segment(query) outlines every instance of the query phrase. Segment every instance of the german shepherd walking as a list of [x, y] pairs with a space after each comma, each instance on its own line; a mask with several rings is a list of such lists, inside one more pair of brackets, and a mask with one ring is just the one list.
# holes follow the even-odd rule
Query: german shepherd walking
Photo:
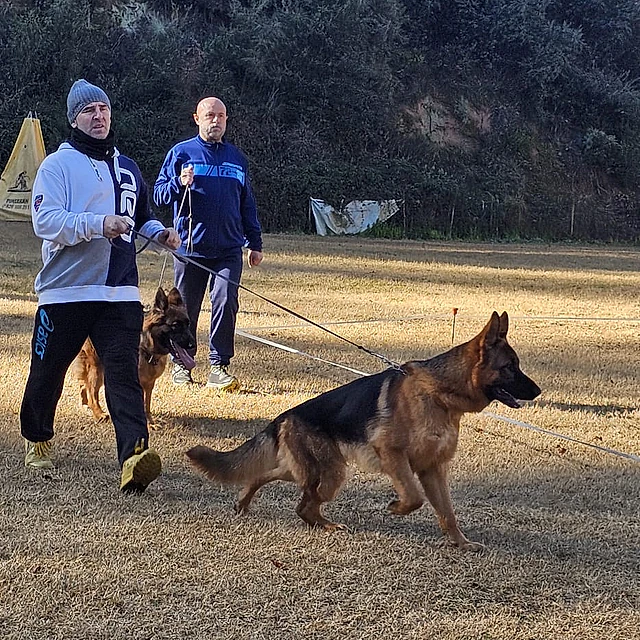
[[256, 491], [269, 481], [282, 480], [296, 482], [303, 494], [295, 512], [308, 524], [330, 530], [345, 528], [326, 519], [321, 512], [322, 505], [334, 499], [345, 479], [347, 462], [355, 462], [367, 470], [383, 472], [390, 477], [398, 497], [388, 505], [391, 513], [403, 515], [413, 512], [423, 504], [425, 495], [435, 510], [441, 528], [454, 544], [465, 550], [479, 550], [483, 545], [467, 540], [456, 521], [449, 490], [447, 469], [457, 447], [460, 417], [467, 412], [481, 412], [493, 399], [518, 409], [521, 400], [532, 400], [540, 394], [540, 387], [520, 370], [518, 356], [507, 341], [508, 315], [493, 313], [489, 322], [475, 338], [429, 360], [406, 362], [399, 370], [391, 369], [353, 381], [301, 404], [281, 414], [252, 439], [231, 452], [219, 452], [198, 445], [186, 452], [192, 462], [211, 479], [221, 483], [242, 485], [235, 511], [246, 511]]
[[[162, 288], [158, 288], [153, 308], [145, 314], [139, 348], [138, 374], [144, 395], [145, 410], [148, 421], [152, 423], [151, 406], [151, 398], [156, 380], [163, 374], [170, 353], [190, 369], [193, 359], [186, 350], [195, 347], [195, 339], [189, 327], [189, 320], [185, 306], [178, 289], [173, 287], [167, 295]], [[73, 365], [74, 374], [80, 382], [81, 403], [91, 410], [96, 421], [100, 422], [109, 421], [109, 415], [103, 411], [99, 401], [99, 392], [104, 383], [104, 371], [97, 353], [90, 339], [87, 339]]]

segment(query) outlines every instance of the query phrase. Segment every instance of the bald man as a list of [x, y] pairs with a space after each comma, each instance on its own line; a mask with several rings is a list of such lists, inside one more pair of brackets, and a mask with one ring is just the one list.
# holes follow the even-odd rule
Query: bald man
[[[211, 304], [211, 315], [209, 331], [209, 371], [207, 387], [220, 391], [234, 391], [240, 387], [239, 381], [228, 369], [234, 353], [234, 337], [238, 304], [238, 285], [242, 272], [242, 249], [247, 246], [247, 260], [250, 267], [258, 266], [263, 259], [261, 230], [249, 178], [247, 159], [241, 151], [224, 139], [227, 123], [227, 108], [218, 97], [207, 97], [199, 102], [193, 117], [198, 129], [198, 135], [177, 144], [168, 152], [154, 187], [154, 200], [157, 205], [173, 205], [174, 227], [180, 234], [182, 245], [178, 252], [188, 256], [208, 270], [174, 259], [175, 284], [185, 301], [192, 328], [196, 332], [204, 294], [208, 287]], [[174, 385], [192, 384], [191, 372], [180, 362], [174, 361], [172, 375]], [[211, 271], [223, 277], [212, 276]], [[196, 356], [196, 348], [190, 355]]]

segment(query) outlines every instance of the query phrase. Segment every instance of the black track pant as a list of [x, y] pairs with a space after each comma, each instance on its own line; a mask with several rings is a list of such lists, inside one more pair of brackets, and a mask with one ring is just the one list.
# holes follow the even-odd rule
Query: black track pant
[[138, 302], [79, 302], [39, 306], [37, 310], [31, 348], [31, 364], [20, 413], [22, 436], [34, 443], [51, 439], [54, 434], [53, 424], [56, 409], [63, 387], [66, 372], [81, 348], [86, 338], [90, 337], [103, 364], [105, 373], [105, 395], [108, 408], [115, 429], [118, 458], [121, 465], [132, 453], [141, 439], [146, 449], [148, 441], [148, 432], [142, 392], [138, 377], [138, 349], [143, 318], [142, 305]]

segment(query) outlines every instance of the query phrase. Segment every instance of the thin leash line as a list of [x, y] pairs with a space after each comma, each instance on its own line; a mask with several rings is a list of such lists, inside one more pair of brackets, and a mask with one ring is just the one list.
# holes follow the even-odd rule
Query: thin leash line
[[[330, 321], [323, 323], [323, 326], [346, 325], [354, 325], [376, 323], [395, 322], [399, 322], [415, 320], [434, 319], [445, 319], [445, 315], [433, 315], [431, 316], [417, 316], [401, 318], [384, 318], [360, 320]], [[249, 331], [272, 330], [280, 330], [304, 328], [306, 325], [298, 324], [291, 324], [287, 325], [272, 325], [245, 327], [245, 329]]]
[[176, 217], [176, 218], [180, 218], [181, 214], [188, 193], [188, 225], [187, 248], [187, 252], [188, 250], [191, 254], [193, 250], [192, 227], [192, 211], [191, 190], [190, 186], [186, 186]]
[[610, 448], [597, 445], [580, 440], [567, 435], [561, 434], [539, 427], [511, 418], [490, 412], [484, 411], [479, 414], [481, 415], [493, 418], [543, 434], [547, 435], [551, 435], [560, 439], [596, 449], [597, 450], [640, 463], [640, 456], [619, 451]]
[[[451, 320], [451, 314], [441, 314], [420, 315], [395, 318], [379, 318], [360, 320], [330, 321], [324, 323], [324, 326], [339, 325], [354, 325], [374, 323], [390, 323], [405, 322], [421, 320]], [[577, 317], [549, 316], [520, 316], [510, 315], [510, 319], [515, 320], [552, 320], [584, 322], [606, 322], [635, 323], [640, 322], [640, 318], [599, 318]], [[295, 324], [288, 325], [275, 325], [247, 327], [246, 329], [250, 331], [295, 329], [305, 325]], [[472, 320], [481, 319], [481, 316], [465, 316], [464, 320]]]
[[[154, 232], [150, 238], [146, 240], [142, 247], [136, 249], [135, 253], [137, 255], [141, 253], [145, 250], [152, 240], [156, 238], [161, 232], [162, 234], [163, 229], [161, 229], [155, 232]], [[115, 239], [110, 237], [109, 241], [113, 246], [113, 240]], [[131, 231], [135, 231], [132, 229], [131, 227]]]
[[[184, 193], [178, 210], [177, 217], [180, 217], [184, 204], [188, 192], [189, 196], [189, 213], [188, 220], [189, 218], [188, 235], [188, 247], [192, 245], [192, 217], [191, 194], [191, 190], [187, 187]], [[169, 254], [165, 247], [165, 254], [163, 264], [160, 275], [158, 287], [161, 287], [163, 282], [168, 260]], [[140, 250], [138, 253], [144, 249], [148, 244], [148, 240]]]
[[586, 322], [624, 322], [635, 323], [640, 322], [640, 318], [626, 317], [613, 317], [609, 318], [605, 317], [590, 317], [568, 316], [510, 316], [514, 319], [529, 320], [539, 320], [546, 321], [550, 320], [557, 321]]
[[375, 352], [345, 337], [302, 315], [297, 312], [282, 305], [217, 272], [204, 266], [190, 257], [179, 254], [174, 250], [160, 244], [153, 236], [149, 237], [134, 229], [130, 230], [143, 239], [156, 244], [174, 256], [177, 260], [191, 264], [207, 272], [216, 277], [220, 277], [227, 282], [247, 292], [293, 316], [316, 327], [374, 357], [379, 359], [389, 366], [404, 373], [399, 363], [394, 362], [383, 355]]
[[193, 253], [193, 225], [191, 193], [191, 189], [187, 188], [185, 192], [189, 194], [188, 201], [189, 214], [188, 217], [188, 239], [186, 248], [189, 253]]
[[263, 344], [277, 348], [295, 354], [304, 356], [310, 359], [337, 367], [361, 376], [371, 375], [350, 367], [321, 358], [285, 345], [274, 342], [246, 332], [242, 330], [236, 329], [235, 334], [250, 339]]
[[160, 275], [159, 279], [158, 288], [162, 287], [163, 282], [168, 260], [169, 253], [165, 251], [165, 254], [163, 264]]
[[[556, 456], [566, 464], [571, 464], [582, 469], [590, 469], [594, 468], [593, 463], [584, 461], [580, 456], [580, 450], [574, 448], [568, 449], [564, 449], [560, 444], [556, 445], [557, 450], [554, 450], [544, 439], [540, 444], [536, 445], [524, 438], [519, 438], [510, 430], [502, 430], [498, 424], [497, 429], [492, 429], [483, 424], [481, 427], [474, 424], [470, 424], [466, 427], [472, 429], [477, 433], [481, 435], [487, 435], [497, 439], [505, 440], [542, 455], [550, 456]], [[565, 455], [568, 451], [570, 455]]]
[[[562, 434], [539, 427], [495, 413], [484, 410], [478, 414], [478, 415], [507, 423], [534, 431], [535, 432], [596, 449], [600, 451], [636, 462], [640, 462], [640, 456], [593, 444]], [[316, 357], [302, 351], [271, 341], [265, 339], [237, 329], [235, 333], [241, 336], [288, 352], [293, 353], [337, 367], [344, 369], [364, 377], [371, 374], [347, 367], [338, 363]]]
[[184, 193], [177, 213], [177, 217], [179, 217], [181, 213], [187, 194], [191, 190], [188, 188], [186, 188]]

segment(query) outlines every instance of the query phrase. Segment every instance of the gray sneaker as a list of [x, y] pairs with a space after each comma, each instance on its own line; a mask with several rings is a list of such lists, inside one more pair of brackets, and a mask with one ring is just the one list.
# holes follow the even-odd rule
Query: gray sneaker
[[173, 364], [172, 375], [172, 380], [173, 384], [178, 386], [193, 383], [190, 371], [186, 368], [177, 362]]
[[211, 365], [209, 376], [206, 386], [210, 388], [214, 388], [220, 391], [226, 391], [231, 392], [239, 389], [240, 385], [238, 379], [229, 373], [228, 368], [229, 365]]

